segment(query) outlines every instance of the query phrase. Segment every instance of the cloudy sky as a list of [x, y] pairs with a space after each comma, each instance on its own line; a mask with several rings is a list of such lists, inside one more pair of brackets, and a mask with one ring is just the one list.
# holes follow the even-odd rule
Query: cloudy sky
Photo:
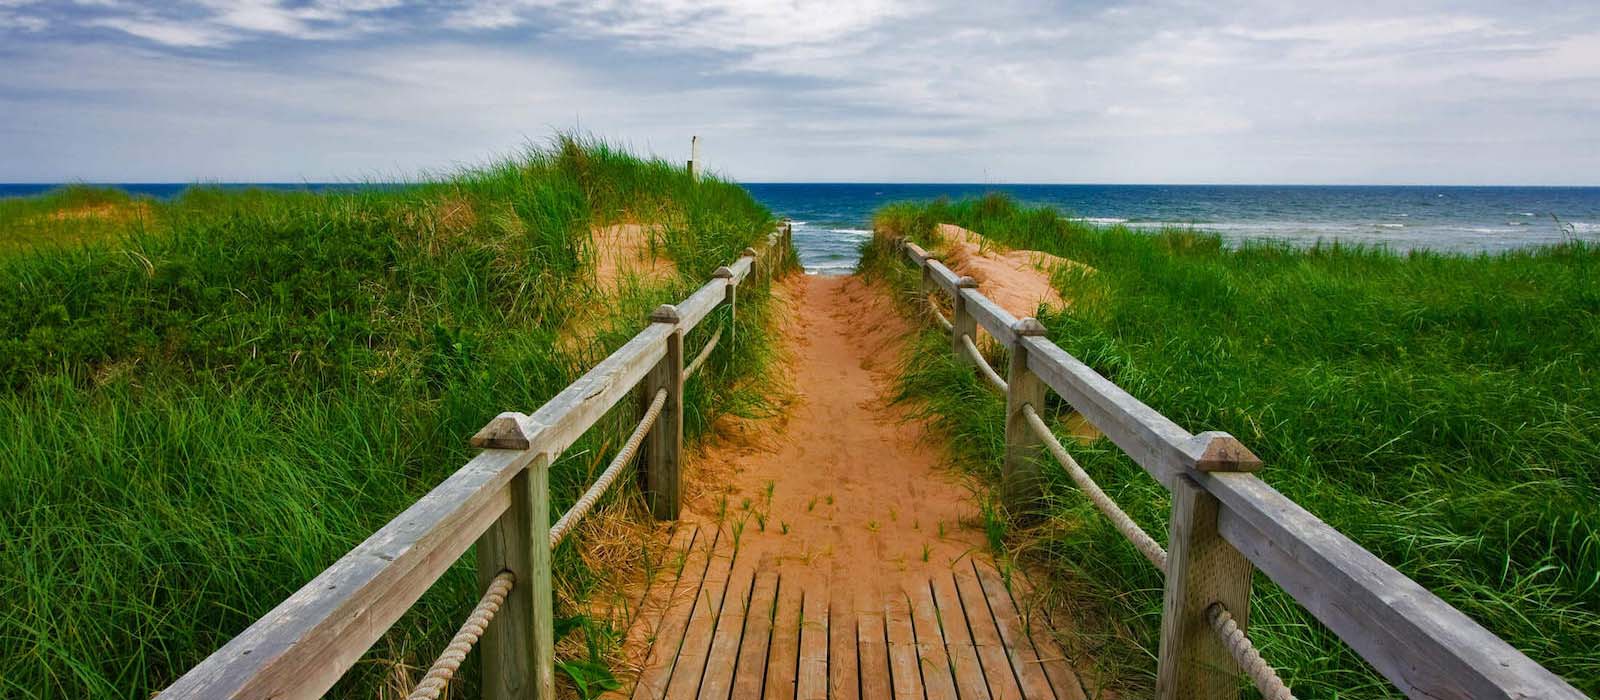
[[308, 181], [407, 177], [504, 155], [561, 130], [582, 130], [677, 160], [686, 158], [690, 134], [702, 136], [704, 162], [725, 174], [746, 181], [1600, 184], [1600, 2], [1309, 3], [1087, 2], [827, 0], [821, 2], [477, 0], [425, 4], [391, 0], [208, 0], [139, 3], [131, 0], [0, 0], [0, 182], [109, 181]]

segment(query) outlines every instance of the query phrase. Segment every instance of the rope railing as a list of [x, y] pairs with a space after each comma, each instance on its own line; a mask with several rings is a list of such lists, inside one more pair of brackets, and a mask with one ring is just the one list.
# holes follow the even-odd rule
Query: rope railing
[[718, 327], [713, 335], [706, 343], [697, 355], [684, 370], [684, 378], [686, 381], [693, 376], [702, 365], [706, 362], [719, 341], [722, 333], [722, 328]]
[[491, 581], [484, 595], [450, 643], [407, 697], [407, 700], [438, 700], [469, 652], [481, 637], [515, 584], [515, 578], [511, 571], [503, 571]]
[[999, 391], [1003, 393], [1008, 390], [1008, 384], [1005, 379], [1001, 378], [982, 355], [970, 335], [963, 334], [961, 339], [966, 351], [978, 368], [985, 379]]
[[946, 334], [953, 331], [953, 323], [938, 309], [931, 297], [926, 299], [927, 305], [927, 310], [930, 315]]
[[1293, 694], [1271, 666], [1267, 664], [1224, 605], [1215, 601], [1205, 610], [1209, 623], [1238, 665], [1250, 678], [1265, 700], [1295, 700]]
[[559, 518], [549, 531], [551, 548], [556, 547], [573, 526], [590, 512], [601, 496], [606, 492], [625, 466], [631, 461], [638, 448], [658, 418], [667, 399], [667, 390], [659, 389], [637, 427], [602, 474], [574, 505]]
[[1167, 552], [1112, 500], [1066, 451], [1060, 442], [1031, 405], [1024, 405], [1022, 410], [1029, 425], [1051, 453], [1095, 506], [1110, 520], [1115, 528], [1143, 555], [1163, 573], [1167, 568]]

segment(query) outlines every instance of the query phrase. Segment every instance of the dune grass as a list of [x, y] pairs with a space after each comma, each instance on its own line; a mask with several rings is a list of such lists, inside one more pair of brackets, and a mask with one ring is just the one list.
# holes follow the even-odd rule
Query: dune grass
[[[159, 690], [385, 523], [470, 458], [467, 437], [502, 410], [532, 410], [637, 331], [654, 305], [678, 300], [771, 229], [772, 215], [735, 185], [709, 178], [693, 183], [676, 164], [638, 158], [601, 143], [564, 138], [509, 161], [407, 186], [318, 194], [194, 188], [166, 203], [81, 187], [0, 205], [0, 280], [0, 510], [0, 694], [9, 698], [144, 698]], [[470, 553], [345, 677], [335, 695], [392, 695], [432, 660], [478, 598]], [[759, 411], [760, 397], [750, 381], [766, 363], [765, 288], [741, 288], [737, 320], [721, 309], [690, 337], [691, 352], [717, 324], [737, 323], [737, 342], [727, 342], [687, 390], [686, 430], [697, 435], [718, 411]], [[628, 285], [614, 297], [601, 296], [588, 281], [591, 227], [619, 221], [657, 222], [681, 277], [662, 283]], [[632, 426], [636, 406], [620, 407], [552, 469], [553, 506], [562, 510], [580, 495]], [[584, 598], [598, 579], [571, 538], [556, 554], [558, 588], [569, 603]], [[605, 304], [595, 342], [565, 352], [557, 341], [569, 313]], [[147, 215], [106, 232], [60, 211], [141, 207]], [[463, 692], [473, 694], [477, 675], [470, 659]], [[613, 498], [638, 498], [629, 485]]]
[[[1218, 237], [1185, 229], [1150, 233], [1085, 224], [996, 195], [974, 200], [893, 204], [880, 210], [862, 268], [910, 293], [917, 280], [886, 246], [886, 235], [904, 235], [934, 247], [934, 224], [947, 222], [973, 229], [1004, 245], [1052, 252], [1096, 268], [1058, 271], [1052, 281], [1073, 304], [1065, 313], [1040, 313], [1053, 341], [1190, 431], [1227, 430], [1240, 438], [1267, 463], [1262, 476], [1278, 489], [1587, 693], [1600, 689], [1600, 457], [1600, 249], [1580, 243], [1494, 255], [1397, 254], [1374, 248], [1322, 245], [1307, 249], [1265, 243], [1226, 247]], [[1162, 579], [1050, 464], [1048, 520], [1036, 528], [1005, 531], [1000, 539], [1021, 558], [1044, 567], [1076, 595], [1084, 651], [1137, 695], [1153, 686]], [[1258, 574], [1252, 636], [1301, 698], [1394, 697], [1397, 692], [1280, 590]], [[948, 341], [931, 330], [917, 343], [902, 389], [951, 435], [958, 462], [997, 481], [1003, 450], [1003, 401], [949, 356]], [[1152, 534], [1164, 541], [1169, 504], [1166, 492], [1106, 440], [1072, 450], [1086, 469]]]

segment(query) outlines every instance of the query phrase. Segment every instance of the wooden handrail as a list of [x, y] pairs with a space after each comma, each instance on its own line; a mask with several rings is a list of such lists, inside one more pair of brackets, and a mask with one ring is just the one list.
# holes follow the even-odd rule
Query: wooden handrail
[[[1024, 358], [1011, 368], [1045, 383], [1168, 490], [1183, 489], [1192, 496], [1174, 502], [1174, 529], [1209, 562], [1243, 557], [1274, 581], [1404, 693], [1415, 698], [1585, 698], [1575, 688], [1253, 475], [1262, 462], [1233, 436], [1219, 431], [1194, 435], [1099, 374], [1041, 334], [1017, 334], [1017, 320], [974, 288], [960, 286], [961, 278], [917, 245], [901, 240], [900, 250], [953, 301], [963, 318], [952, 322], [971, 321]], [[1235, 698], [1236, 684], [1213, 682], [1178, 664], [1194, 664], [1197, 652], [1166, 648], [1190, 637], [1185, 628], [1196, 620], [1164, 620], [1158, 691], [1163, 697]], [[1193, 574], [1169, 573], [1165, 617], [1194, 615], [1195, 599], [1238, 596], [1241, 584], [1246, 602], [1228, 605], [1242, 630], [1248, 617], [1248, 565], [1244, 571], [1213, 572], [1189, 581], [1222, 587], [1197, 593], [1173, 577]], [[1013, 494], [1009, 471], [1026, 461], [1013, 450], [1041, 450], [1034, 441], [1007, 439], [1007, 499], [1025, 503], [1037, 494]], [[1028, 402], [1013, 401], [1008, 393], [1008, 423]]]
[[[755, 270], [755, 251], [748, 251], [730, 266], [731, 275], [713, 278], [675, 307], [673, 320], [651, 324], [531, 414], [503, 412], [472, 437], [472, 444], [484, 450], [406, 510], [169, 686], [159, 698], [316, 698], [326, 692], [470, 546], [479, 547], [480, 575], [494, 576], [511, 569], [520, 583], [484, 638], [485, 697], [531, 696], [546, 699], [553, 674], [549, 580], [548, 465], [655, 371], [682, 385], [682, 354], [668, 348], [731, 296], [730, 292]], [[788, 264], [792, 228], [783, 224], [766, 240], [777, 270]], [[681, 430], [668, 432], [659, 428], [669, 417], [681, 424], [681, 415], [664, 415], [651, 431], [656, 453], [681, 450]], [[666, 462], [675, 468], [676, 454]]]

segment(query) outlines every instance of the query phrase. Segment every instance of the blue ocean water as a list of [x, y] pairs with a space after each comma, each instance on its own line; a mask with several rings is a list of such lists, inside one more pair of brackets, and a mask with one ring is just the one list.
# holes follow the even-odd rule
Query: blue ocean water
[[847, 272], [854, 267], [860, 242], [870, 235], [871, 211], [890, 201], [970, 197], [1001, 190], [1028, 204], [1053, 206], [1069, 216], [1097, 223], [1122, 223], [1133, 227], [1188, 226], [1217, 233], [1227, 240], [1273, 239], [1308, 245], [1321, 240], [1381, 244], [1399, 251], [1420, 248], [1459, 252], [1500, 251], [1519, 247], [1556, 243], [1570, 237], [1600, 241], [1600, 187], [1288, 186], [892, 184], [784, 184], [750, 183], [745, 186], [774, 212], [794, 220], [796, 245], [808, 272], [827, 274]]
[[[1216, 232], [1230, 242], [1269, 238], [1303, 244], [1334, 240], [1385, 245], [1397, 250], [1421, 248], [1461, 252], [1498, 251], [1559, 242], [1570, 237], [1600, 241], [1600, 187], [1290, 186], [1091, 185], [888, 184], [832, 183], [749, 183], [745, 186], [775, 213], [792, 219], [802, 264], [812, 273], [837, 274], [853, 270], [861, 243], [870, 236], [871, 213], [891, 201], [974, 196], [1001, 190], [1028, 204], [1053, 206], [1069, 216], [1097, 223], [1122, 223], [1133, 227], [1187, 226]], [[316, 191], [384, 186], [358, 183], [207, 183], [216, 187]], [[131, 193], [167, 198], [183, 190], [186, 184], [116, 184]], [[0, 185], [0, 196], [32, 195], [51, 189], [54, 185]]]

